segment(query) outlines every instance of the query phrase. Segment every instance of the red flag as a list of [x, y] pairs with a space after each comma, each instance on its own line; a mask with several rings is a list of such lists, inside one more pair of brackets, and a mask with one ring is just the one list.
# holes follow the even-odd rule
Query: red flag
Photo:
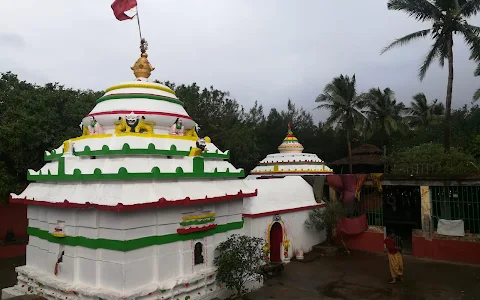
[[133, 16], [131, 17], [125, 14], [125, 12], [137, 6], [137, 1], [135, 0], [116, 0], [112, 3], [111, 7], [116, 18], [120, 21], [129, 20], [133, 18]]

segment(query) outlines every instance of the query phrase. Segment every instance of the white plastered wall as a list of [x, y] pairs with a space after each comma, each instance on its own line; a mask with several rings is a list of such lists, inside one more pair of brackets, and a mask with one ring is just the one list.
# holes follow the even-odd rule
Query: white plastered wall
[[[174, 242], [166, 244], [146, 247], [126, 252], [103, 249], [91, 249], [83, 247], [64, 246], [31, 236], [27, 248], [27, 265], [35, 268], [49, 276], [53, 276], [55, 264], [61, 252], [65, 251], [57, 278], [68, 283], [97, 287], [123, 292], [131, 291], [154, 282], [172, 284], [171, 280], [191, 275], [204, 269], [213, 267], [214, 250], [218, 244], [227, 239], [230, 234], [243, 233], [241, 229], [205, 237], [199, 240]], [[132, 240], [148, 236], [158, 236], [175, 233], [183, 214], [198, 211], [208, 211], [216, 213], [215, 221], [218, 225], [242, 221], [242, 199], [229, 202], [191, 207], [185, 207], [118, 213], [90, 209], [84, 210], [51, 208], [29, 205], [28, 210], [29, 226], [52, 232], [58, 221], [65, 221], [64, 230], [68, 236], [81, 236], [94, 239]], [[193, 246], [197, 242], [202, 242], [205, 264], [193, 266]]]

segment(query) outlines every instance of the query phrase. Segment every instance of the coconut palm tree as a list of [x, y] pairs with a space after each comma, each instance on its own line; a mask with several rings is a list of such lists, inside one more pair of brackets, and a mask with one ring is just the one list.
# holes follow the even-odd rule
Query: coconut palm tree
[[480, 56], [480, 39], [478, 35], [480, 31], [479, 27], [468, 24], [467, 19], [477, 14], [480, 9], [480, 1], [476, 0], [389, 0], [387, 6], [389, 10], [403, 11], [420, 22], [431, 22], [431, 28], [418, 31], [397, 39], [388, 46], [382, 50], [381, 54], [397, 46], [403, 46], [414, 40], [422, 38], [430, 38], [434, 41], [429, 52], [425, 57], [419, 69], [419, 76], [422, 81], [429, 67], [434, 60], [438, 60], [443, 68], [446, 59], [448, 62], [448, 79], [445, 106], [446, 104], [444, 143], [444, 148], [447, 153], [450, 148], [450, 128], [454, 70], [453, 69], [453, 36], [457, 34], [462, 35], [466, 44], [470, 47], [471, 55], [471, 59], [479, 60]]
[[[479, 100], [480, 98], [480, 89], [477, 89], [475, 93], [474, 92], [473, 100], [474, 102]], [[474, 73], [474, 76], [478, 77], [479, 75], [480, 77], [480, 64], [479, 64], [476, 69]]]
[[351, 141], [353, 133], [362, 125], [362, 121], [364, 117], [361, 112], [362, 106], [362, 100], [357, 93], [356, 86], [356, 79], [354, 74], [351, 78], [348, 76], [340, 75], [339, 77], [335, 77], [332, 82], [326, 85], [322, 94], [321, 94], [316, 98], [315, 102], [320, 103], [316, 108], [324, 108], [330, 110], [330, 115], [327, 120], [326, 125], [332, 125], [338, 129], [342, 129], [346, 131], [349, 166], [349, 172], [352, 173], [352, 156]]
[[424, 93], [418, 93], [412, 97], [413, 100], [410, 104], [410, 106], [407, 110], [409, 114], [408, 119], [411, 126], [417, 128], [424, 128], [428, 127], [428, 125], [439, 122], [442, 118], [444, 113], [444, 107], [442, 103], [438, 103], [438, 100], [436, 99], [431, 103], [429, 103]]
[[389, 88], [385, 88], [383, 91], [379, 88], [372, 88], [366, 93], [362, 94], [362, 99], [367, 110], [364, 112], [368, 120], [371, 121], [373, 130], [378, 132], [380, 131], [388, 136], [397, 131], [404, 132], [402, 117], [405, 111], [405, 105], [402, 103], [397, 103], [395, 97], [394, 92]]

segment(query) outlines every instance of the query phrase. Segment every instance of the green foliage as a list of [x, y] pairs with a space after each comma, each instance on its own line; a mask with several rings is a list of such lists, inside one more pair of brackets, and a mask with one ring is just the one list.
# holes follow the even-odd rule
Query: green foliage
[[245, 286], [247, 282], [256, 281], [261, 281], [263, 276], [258, 273], [264, 261], [264, 257], [262, 247], [264, 243], [264, 239], [235, 234], [231, 236], [225, 241], [219, 244], [216, 249], [217, 255], [214, 260], [214, 264], [217, 268], [217, 272], [216, 276], [218, 281], [225, 284], [227, 288], [233, 291], [238, 295], [244, 295], [247, 291]]
[[389, 163], [392, 167], [392, 173], [400, 174], [413, 175], [417, 174], [419, 172], [437, 175], [468, 175], [480, 173], [475, 160], [473, 156], [464, 153], [453, 147], [449, 153], [444, 152], [441, 144], [428, 143], [403, 150], [393, 154], [389, 159]]
[[439, 124], [443, 120], [444, 108], [443, 104], [438, 102], [436, 98], [432, 103], [428, 103], [427, 96], [423, 93], [419, 93], [413, 96], [413, 100], [410, 105], [410, 108], [407, 109], [409, 113], [408, 120], [411, 127], [419, 129], [423, 129], [427, 128], [431, 124]]
[[478, 160], [480, 157], [480, 134], [475, 137], [470, 145], [469, 149], [469, 153], [476, 159]]
[[339, 220], [347, 216], [347, 212], [342, 203], [338, 200], [327, 200], [324, 207], [315, 209], [309, 213], [309, 218], [305, 222], [307, 228], [314, 229], [319, 231], [327, 230], [327, 237], [330, 238], [330, 233], [336, 226]]
[[7, 200], [9, 192], [19, 192], [27, 183], [27, 169], [38, 169], [43, 165], [44, 151], [56, 148], [66, 139], [81, 135], [79, 124], [81, 120], [93, 107], [96, 99], [100, 97], [102, 93], [86, 90], [75, 90], [67, 88], [57, 83], [38, 86], [19, 80], [16, 75], [9, 72], [1, 74], [0, 81], [0, 141], [0, 178], [0, 199]]
[[389, 136], [394, 132], [398, 131], [404, 134], [405, 130], [402, 118], [405, 112], [405, 105], [402, 103], [397, 103], [395, 97], [394, 92], [389, 88], [385, 88], [383, 91], [379, 88], [371, 88], [368, 92], [361, 95], [362, 100], [366, 109], [365, 113], [366, 119], [371, 121], [367, 124], [371, 126], [372, 130], [383, 133], [384, 135]]

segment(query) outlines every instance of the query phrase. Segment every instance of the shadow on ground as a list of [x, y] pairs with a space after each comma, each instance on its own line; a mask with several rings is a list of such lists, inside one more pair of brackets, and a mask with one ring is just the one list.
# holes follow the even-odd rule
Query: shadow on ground
[[453, 300], [480, 299], [480, 266], [460, 265], [422, 260], [408, 256], [404, 256], [405, 277], [404, 281], [395, 285], [389, 284], [389, 273], [387, 256], [380, 254], [372, 254], [361, 252], [351, 252], [351, 254], [321, 255], [315, 255], [315, 259], [305, 262], [294, 261], [286, 265], [285, 269], [281, 276], [268, 280], [262, 288], [248, 295], [250, 300], [279, 300], [350, 299], [360, 300], [364, 299], [381, 300], [385, 299], [408, 300], [452, 299]]

